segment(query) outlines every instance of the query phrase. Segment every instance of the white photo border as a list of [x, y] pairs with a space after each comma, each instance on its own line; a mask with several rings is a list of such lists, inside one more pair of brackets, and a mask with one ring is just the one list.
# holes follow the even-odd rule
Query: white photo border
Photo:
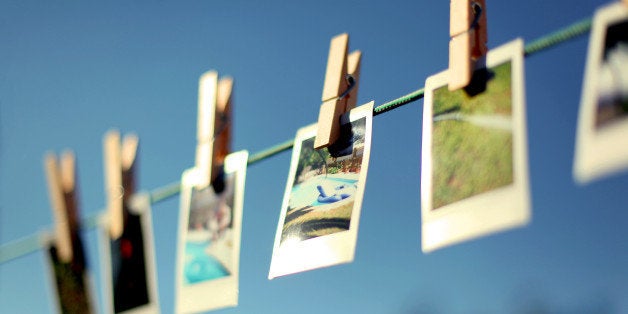
[[358, 228], [370, 157], [372, 126], [372, 117], [374, 102], [372, 101], [367, 104], [357, 107], [342, 117], [343, 123], [349, 123], [365, 117], [365, 127], [364, 150], [360, 173], [358, 180], [358, 188], [356, 192], [349, 230], [321, 236], [291, 244], [281, 246], [281, 237], [287, 209], [300, 155], [302, 142], [315, 136], [317, 131], [317, 125], [313, 124], [299, 129], [295, 138], [290, 168], [274, 243], [273, 252], [268, 278], [272, 279], [277, 277], [353, 261], [357, 239]]
[[596, 130], [595, 121], [598, 102], [598, 84], [599, 70], [602, 65], [606, 33], [609, 26], [616, 22], [628, 20], [628, 7], [623, 3], [615, 2], [598, 9], [594, 15], [589, 44], [579, 115], [573, 171], [574, 179], [581, 185], [628, 168], [628, 146], [624, 145], [628, 134], [628, 117], [624, 117], [621, 121], [613, 122], [613, 125], [605, 126], [601, 130]]
[[433, 114], [432, 102], [434, 90], [447, 85], [449, 77], [448, 70], [429, 77], [426, 81], [423, 118], [422, 165], [421, 183], [422, 251], [426, 253], [443, 247], [475, 238], [495, 232], [527, 224], [531, 218], [528, 170], [525, 107], [523, 53], [524, 45], [522, 39], [517, 39], [494, 49], [490, 50], [486, 57], [486, 66], [490, 68], [511, 61], [512, 85], [513, 152], [513, 183], [509, 185], [470, 197], [441, 207], [432, 211], [432, 136]]
[[190, 210], [191, 196], [193, 188], [207, 182], [206, 174], [196, 168], [190, 168], [183, 173], [181, 183], [181, 191], [180, 208], [175, 277], [175, 313], [192, 313], [211, 310], [238, 305], [239, 270], [243, 204], [248, 155], [246, 150], [229, 154], [226, 158], [224, 169], [226, 174], [235, 173], [233, 215], [233, 246], [232, 257], [233, 265], [229, 276], [187, 286], [183, 284], [183, 269], [185, 253], [185, 241], [187, 233], [187, 226]]

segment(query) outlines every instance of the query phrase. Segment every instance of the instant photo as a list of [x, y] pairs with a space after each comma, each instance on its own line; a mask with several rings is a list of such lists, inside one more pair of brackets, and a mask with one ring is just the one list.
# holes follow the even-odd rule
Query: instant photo
[[525, 113], [523, 58], [523, 42], [519, 39], [488, 52], [484, 67], [480, 64], [474, 75], [477, 81], [472, 83], [483, 87], [470, 94], [469, 88], [450, 92], [448, 88], [449, 71], [445, 71], [427, 78], [423, 119], [423, 136], [421, 197], [422, 203], [422, 250], [426, 252], [491, 233], [527, 224], [530, 218], [530, 211]]
[[108, 312], [115, 313], [159, 313], [159, 307], [157, 293], [156, 271], [150, 200], [150, 194], [143, 193], [132, 196], [129, 206], [125, 203], [124, 214], [124, 228], [121, 236], [117, 239], [111, 239], [107, 228], [101, 229], [101, 239], [103, 250], [103, 277], [105, 282], [104, 293]]
[[291, 165], [276, 235], [269, 275], [269, 279], [289, 274], [338, 264], [351, 262], [354, 256], [361, 205], [367, 176], [371, 139], [373, 102], [352, 110], [341, 117], [341, 127], [339, 139], [329, 147], [317, 150], [313, 148], [317, 128], [315, 124], [300, 129], [296, 135]]
[[574, 176], [578, 182], [584, 183], [628, 169], [628, 147], [625, 142], [628, 137], [628, 7], [624, 4], [617, 2], [599, 9], [595, 15], [591, 32], [579, 117], [575, 159], [574, 164]]
[[56, 245], [54, 243], [54, 236], [45, 233], [42, 238], [43, 247], [45, 248], [46, 263], [53, 293], [55, 297], [54, 301], [53, 312], [60, 313], [97, 313], [94, 311], [95, 301], [92, 294], [93, 289], [91, 277], [88, 272], [87, 263], [81, 239], [76, 235], [73, 236], [72, 243], [72, 253], [73, 257], [70, 262], [63, 262], [58, 258]]
[[248, 155], [245, 151], [230, 154], [226, 157], [222, 175], [214, 182], [206, 187], [200, 184], [208, 180], [202, 176], [208, 176], [195, 167], [185, 171], [182, 177], [176, 280], [176, 313], [193, 313], [238, 305], [239, 263], [244, 187]]

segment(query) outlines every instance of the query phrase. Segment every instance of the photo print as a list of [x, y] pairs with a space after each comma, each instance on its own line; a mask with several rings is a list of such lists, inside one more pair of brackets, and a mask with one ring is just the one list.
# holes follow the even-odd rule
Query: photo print
[[96, 313], [94, 307], [96, 303], [93, 297], [93, 281], [87, 267], [87, 262], [82, 242], [78, 234], [72, 234], [72, 253], [73, 259], [69, 262], [64, 262], [59, 259], [53, 235], [44, 233], [41, 240], [45, 249], [44, 256], [45, 254], [47, 268], [53, 293], [55, 297], [53, 312], [60, 313]]
[[300, 129], [296, 135], [291, 164], [275, 239], [272, 259], [268, 279], [299, 272], [338, 264], [351, 262], [354, 256], [361, 205], [367, 176], [371, 141], [373, 102], [352, 110], [341, 117], [341, 126], [339, 139], [329, 147], [318, 150], [313, 148], [317, 129], [316, 123]]
[[124, 203], [124, 228], [121, 236], [116, 240], [111, 239], [108, 228], [103, 228], [100, 234], [103, 260], [108, 262], [102, 262], [104, 283], [105, 305], [110, 313], [159, 313], [159, 308], [157, 288], [157, 281], [150, 201], [150, 195], [146, 193], [139, 193], [132, 196], [128, 204]]
[[176, 313], [193, 313], [237, 305], [238, 301], [239, 262], [245, 175], [247, 166], [248, 152], [242, 151], [230, 154], [226, 157], [223, 172], [216, 181], [207, 186], [201, 186], [201, 182], [206, 181], [198, 167], [186, 170], [182, 176], [177, 266], [176, 273]]
[[595, 14], [591, 32], [580, 108], [574, 165], [574, 177], [580, 183], [584, 183], [628, 169], [628, 148], [625, 144], [628, 133], [628, 7], [624, 4], [617, 2], [601, 8]]
[[449, 71], [445, 71], [427, 78], [423, 119], [422, 178], [421, 186], [422, 216], [422, 251], [426, 252], [495, 232], [527, 224], [530, 218], [530, 205], [525, 114], [523, 56], [523, 41], [518, 39], [488, 52], [484, 66], [480, 64], [469, 87], [451, 92], [448, 88]]

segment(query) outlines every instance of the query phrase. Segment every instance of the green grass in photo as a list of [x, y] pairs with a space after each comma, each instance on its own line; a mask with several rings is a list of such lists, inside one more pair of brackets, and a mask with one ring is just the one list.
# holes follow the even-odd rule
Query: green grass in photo
[[[512, 125], [511, 63], [508, 62], [490, 69], [492, 76], [488, 81], [486, 91], [470, 98], [462, 89], [450, 93], [446, 86], [434, 90], [433, 103], [434, 120], [433, 125], [432, 161], [433, 167], [433, 209], [485, 192], [513, 183], [513, 163], [512, 159], [513, 149], [512, 128], [496, 127], [495, 125]], [[492, 121], [507, 121], [499, 124]]]

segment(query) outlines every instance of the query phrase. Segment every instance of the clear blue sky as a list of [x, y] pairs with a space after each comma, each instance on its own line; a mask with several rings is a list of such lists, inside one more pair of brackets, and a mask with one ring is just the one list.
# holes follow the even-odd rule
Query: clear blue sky
[[[256, 152], [293, 137], [298, 128], [317, 120], [330, 37], [343, 32], [350, 33], [350, 48], [364, 51], [358, 102], [381, 104], [422, 87], [427, 77], [446, 68], [448, 60], [449, 1], [264, 1], [257, 3], [238, 1], [113, 1], [103, 2], [0, 1], [0, 243], [6, 243], [49, 227], [52, 221], [42, 165], [43, 154], [48, 150], [75, 149], [78, 161], [81, 215], [95, 215], [105, 204], [102, 162], [102, 136], [112, 126], [140, 136], [139, 188], [149, 190], [180, 180], [181, 172], [194, 164], [198, 77], [210, 68], [235, 78], [233, 148]], [[239, 306], [219, 313], [523, 313], [530, 310], [542, 313], [628, 313], [628, 176], [626, 172], [582, 187], [574, 183], [571, 173], [576, 126], [588, 39], [588, 35], [525, 59], [529, 155], [533, 217], [530, 226], [449, 247], [425, 256], [420, 249], [420, 155], [423, 100], [374, 118], [371, 160], [362, 211], [355, 262], [268, 281], [267, 273], [291, 155], [287, 151], [248, 168], [244, 205]], [[488, 1], [489, 47], [496, 47], [519, 36], [528, 41], [587, 17], [607, 1]], [[44, 313], [50, 310], [51, 299], [41, 251], [0, 265], [0, 313]], [[172, 312], [174, 304], [174, 261], [179, 201], [177, 197], [153, 206], [160, 302], [164, 313]], [[100, 284], [96, 231], [84, 232], [88, 257], [96, 283]]]

